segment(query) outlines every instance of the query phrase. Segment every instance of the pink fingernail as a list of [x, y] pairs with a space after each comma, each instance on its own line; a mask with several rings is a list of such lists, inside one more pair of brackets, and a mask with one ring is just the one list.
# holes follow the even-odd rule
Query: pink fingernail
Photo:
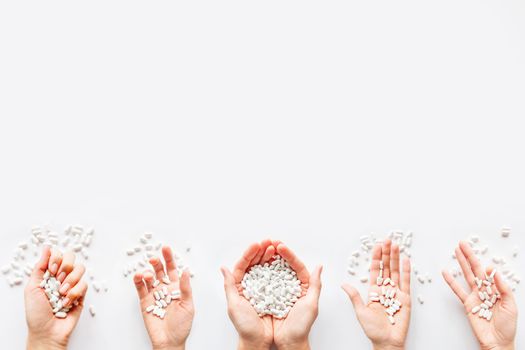
[[65, 283], [65, 284], [61, 286], [60, 291], [59, 289], [60, 294], [65, 295], [69, 289], [70, 288], [70, 284], [69, 283]]
[[52, 275], [55, 275], [56, 271], [57, 273], [58, 265], [55, 263], [53, 263], [50, 268], [50, 271]]
[[66, 276], [65, 272], [61, 272], [58, 276], [58, 281], [62, 283], [64, 280]]

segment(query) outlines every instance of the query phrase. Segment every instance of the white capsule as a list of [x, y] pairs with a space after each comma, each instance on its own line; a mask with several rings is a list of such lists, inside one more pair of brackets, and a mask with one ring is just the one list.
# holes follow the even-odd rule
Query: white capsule
[[61, 312], [56, 312], [55, 315], [55, 317], [63, 319], [64, 318], [66, 318], [67, 314], [65, 312], [59, 311]]
[[393, 316], [389, 315], [388, 318], [391, 324], [393, 325], [395, 324], [395, 320]]
[[479, 293], [478, 291], [478, 295], [481, 301], [484, 301], [485, 299], [485, 295], [484, 293], [480, 291]]
[[165, 276], [162, 278], [162, 282], [167, 285], [169, 285], [171, 282], [169, 278], [167, 277], [169, 276]]
[[147, 307], [145, 311], [148, 313], [152, 312], [155, 308], [155, 305], [151, 305]]
[[160, 283], [160, 281], [159, 280], [155, 280], [153, 284], [153, 287], [157, 287]]
[[418, 295], [417, 299], [420, 304], [424, 304], [424, 300], [422, 296], [420, 295]]
[[476, 306], [472, 309], [471, 313], [472, 311], [472, 314], [476, 314], [481, 309], [480, 306]]
[[89, 311], [92, 317], [93, 317], [97, 314], [96, 313], [95, 309], [93, 305], [90, 305], [89, 307]]
[[361, 284], [362, 283], [364, 283], [368, 282], [368, 277], [366, 276], [362, 276], [360, 279]]
[[383, 285], [383, 278], [379, 276], [376, 278], [376, 284], [379, 286]]
[[390, 282], [390, 278], [386, 278], [385, 280], [384, 278], [383, 285], [385, 286], [389, 284]]

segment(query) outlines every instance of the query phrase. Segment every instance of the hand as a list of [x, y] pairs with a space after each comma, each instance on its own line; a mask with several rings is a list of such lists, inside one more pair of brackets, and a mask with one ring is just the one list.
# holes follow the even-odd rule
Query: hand
[[259, 349], [264, 350], [270, 349], [273, 342], [272, 316], [268, 315], [260, 317], [247, 299], [242, 294], [242, 289], [241, 282], [245, 273], [251, 266], [267, 262], [275, 253], [275, 248], [270, 240], [266, 240], [261, 243], [254, 243], [248, 248], [234, 268], [232, 274], [226, 267], [222, 267], [221, 271], [224, 277], [224, 285], [228, 306], [228, 314], [239, 335], [239, 341], [238, 350], [248, 349], [253, 350]]
[[494, 275], [495, 289], [500, 293], [501, 297], [491, 309], [493, 315], [490, 321], [480, 317], [476, 314], [472, 314], [472, 309], [481, 303], [478, 294], [479, 291], [474, 278], [486, 279], [485, 274], [489, 275], [493, 272], [493, 268], [484, 269], [467, 242], [460, 242], [459, 247], [455, 249], [455, 253], [467, 283], [470, 288], [470, 292], [465, 291], [461, 285], [446, 271], [443, 271], [443, 277], [453, 291], [464, 305], [469, 321], [482, 350], [507, 350], [514, 349], [514, 342], [516, 334], [517, 320], [517, 307], [511, 290], [503, 281], [499, 272]]
[[304, 264], [300, 261], [290, 249], [282, 243], [278, 242], [274, 242], [278, 254], [287, 261], [292, 269], [297, 273], [297, 277], [301, 282], [302, 296], [294, 305], [285, 319], [273, 318], [273, 323], [274, 341], [279, 350], [286, 349], [303, 350], [310, 349], [308, 338], [311, 328], [318, 315], [318, 301], [320, 296], [321, 286], [321, 278], [322, 266], [316, 267], [311, 276]]
[[394, 315], [395, 323], [393, 326], [387, 317], [384, 306], [377, 302], [369, 302], [365, 305], [358, 292], [354, 287], [348, 284], [343, 284], [343, 289], [348, 295], [354, 307], [358, 319], [366, 335], [372, 342], [374, 349], [404, 349], [409, 326], [411, 310], [410, 283], [410, 261], [404, 258], [402, 276], [400, 273], [400, 255], [399, 246], [390, 244], [391, 242], [388, 238], [382, 245], [378, 244], [373, 248], [370, 275], [370, 285], [369, 292], [375, 292], [381, 295], [381, 287], [377, 286], [377, 279], [380, 269], [380, 260], [383, 264], [383, 279], [391, 278], [394, 282], [398, 289], [395, 298], [401, 302], [401, 309]]
[[[28, 328], [28, 336], [27, 349], [31, 350], [48, 349], [66, 349], [71, 334], [77, 324], [83, 308], [83, 300], [87, 290], [87, 284], [81, 279], [85, 271], [84, 265], [79, 264], [75, 265], [75, 255], [68, 251], [62, 256], [61, 251], [45, 247], [40, 260], [35, 266], [25, 290], [25, 299], [26, 317]], [[61, 283], [59, 291], [63, 297], [64, 306], [67, 307], [75, 304], [68, 313], [66, 318], [60, 319], [54, 316], [50, 304], [40, 284], [47, 269], [52, 276], [56, 276]]]
[[[140, 300], [140, 305], [145, 325], [149, 335], [154, 350], [175, 350], [184, 349], [186, 341], [191, 329], [194, 315], [194, 309], [190, 279], [188, 271], [183, 271], [179, 281], [179, 277], [171, 249], [168, 247], [162, 247], [162, 253], [164, 258], [167, 275], [170, 281], [169, 285], [164, 284], [162, 281], [166, 274], [164, 270], [164, 266], [158, 257], [151, 258], [150, 262], [155, 272], [155, 279], [151, 271], [147, 271], [135, 274], [134, 281]], [[166, 286], [170, 292], [174, 290], [180, 290], [180, 299], [173, 300], [169, 306], [164, 309], [167, 311], [163, 320], [151, 313], [146, 312], [146, 308], [155, 303], [154, 291]], [[161, 281], [157, 288], [153, 287], [154, 279]]]

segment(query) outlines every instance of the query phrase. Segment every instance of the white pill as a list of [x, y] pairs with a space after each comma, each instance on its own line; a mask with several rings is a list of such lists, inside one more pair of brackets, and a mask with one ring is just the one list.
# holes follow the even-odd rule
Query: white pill
[[481, 309], [480, 306], [475, 306], [472, 310], [472, 314], [475, 314]]
[[418, 295], [417, 299], [420, 304], [424, 304], [424, 300], [422, 296], [420, 295]]
[[362, 283], [364, 283], [368, 282], [368, 277], [366, 276], [362, 276], [360, 279], [361, 284]]
[[[166, 276], [165, 275], [162, 279], [162, 282], [167, 285], [169, 285], [171, 283], [170, 279]], [[166, 292], [165, 294], [167, 294]]]
[[90, 305], [89, 307], [89, 311], [92, 317], [93, 317], [97, 314], [96, 313], [95, 309], [93, 305]]
[[146, 308], [146, 312], [149, 313], [153, 311], [155, 307], [155, 305], [151, 305]]
[[159, 280], [155, 280], [153, 284], [153, 287], [157, 287], [160, 283], [160, 281]]
[[66, 318], [67, 314], [65, 312], [59, 311], [61, 312], [56, 312], [55, 315], [55, 317], [60, 318]]
[[147, 239], [151, 239], [153, 237], [153, 233], [149, 232], [145, 232], [144, 235], [145, 238]]

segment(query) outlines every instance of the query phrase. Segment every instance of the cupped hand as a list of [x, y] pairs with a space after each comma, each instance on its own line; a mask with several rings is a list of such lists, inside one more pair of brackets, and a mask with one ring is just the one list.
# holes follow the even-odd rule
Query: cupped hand
[[[28, 336], [27, 349], [35, 350], [40, 349], [66, 349], [70, 336], [78, 322], [81, 313], [83, 309], [83, 302], [87, 289], [87, 284], [81, 279], [85, 271], [84, 265], [75, 264], [75, 255], [71, 252], [62, 253], [57, 249], [52, 250], [46, 246], [43, 250], [41, 258], [37, 263], [30, 277], [24, 293], [25, 301], [26, 318], [28, 327]], [[61, 319], [54, 316], [51, 305], [40, 285], [47, 270], [61, 282], [59, 292], [63, 298], [64, 307], [72, 307], [65, 318]]]
[[[194, 316], [194, 309], [189, 271], [184, 271], [179, 279], [177, 269], [171, 248], [165, 246], [161, 248], [165, 264], [157, 257], [150, 258], [150, 263], [154, 270], [154, 274], [148, 270], [142, 273], [135, 274], [134, 281], [138, 294], [145, 326], [149, 335], [154, 350], [175, 350], [184, 349], [186, 341], [190, 333]], [[180, 290], [180, 299], [175, 299], [165, 308], [166, 312], [164, 319], [160, 318], [145, 310], [151, 305], [155, 305], [154, 291], [160, 290], [164, 287], [167, 287], [170, 293], [175, 290]], [[168, 285], [162, 282], [167, 275], [170, 282]], [[154, 286], [155, 279], [161, 283], [155, 288]]]
[[476, 277], [483, 280], [492, 273], [493, 268], [491, 267], [485, 270], [467, 242], [460, 242], [459, 246], [455, 250], [455, 254], [462, 270], [466, 281], [470, 290], [466, 291], [450, 274], [448, 271], [443, 271], [443, 276], [445, 280], [464, 306], [469, 321], [482, 350], [509, 350], [514, 349], [514, 344], [517, 326], [517, 317], [518, 313], [517, 308], [513, 294], [508, 285], [503, 281], [500, 273], [496, 272], [494, 276], [495, 288], [495, 292], [499, 292], [501, 298], [496, 303], [491, 309], [493, 313], [492, 318], [488, 321], [477, 314], [472, 314], [472, 309], [481, 303], [478, 294], [479, 290], [476, 283]]
[[228, 314], [239, 335], [239, 350], [250, 349], [258, 349], [265, 350], [269, 349], [273, 342], [272, 316], [267, 315], [260, 317], [247, 299], [243, 296], [241, 283], [245, 273], [251, 266], [267, 262], [275, 255], [275, 248], [270, 240], [266, 240], [261, 243], [255, 243], [249, 246], [235, 266], [232, 273], [226, 267], [222, 267], [221, 271], [224, 277], [224, 285], [228, 306]]
[[349, 297], [353, 305], [358, 319], [366, 335], [372, 342], [374, 349], [404, 349], [409, 327], [411, 311], [410, 280], [410, 261], [404, 258], [403, 265], [403, 272], [400, 271], [400, 255], [399, 246], [391, 244], [391, 240], [387, 239], [384, 243], [375, 245], [372, 252], [372, 260], [370, 270], [370, 282], [369, 293], [375, 292], [381, 295], [381, 287], [377, 285], [377, 278], [380, 273], [380, 266], [382, 261], [383, 267], [383, 279], [389, 278], [394, 281], [395, 287], [389, 288], [396, 288], [396, 294], [395, 298], [401, 302], [401, 308], [395, 315], [395, 324], [391, 324], [385, 312], [385, 307], [377, 302], [370, 302], [364, 303], [358, 291], [352, 286], [344, 283], [343, 288]]
[[[250, 246], [236, 265], [232, 273], [225, 267], [221, 268], [224, 278], [224, 282], [228, 305], [228, 313], [239, 335], [239, 349], [269, 349], [273, 343], [280, 350], [300, 350], [309, 349], [308, 336], [312, 325], [318, 315], [318, 302], [321, 286], [320, 276], [322, 268], [318, 266], [311, 276], [304, 265], [291, 250], [279, 241], [264, 240], [260, 243], [255, 243]], [[286, 318], [280, 319], [267, 315], [260, 317], [252, 305], [243, 295], [243, 290], [241, 283], [244, 275], [251, 266], [268, 262], [276, 253], [287, 261], [290, 266], [296, 273], [298, 278], [301, 282], [302, 296], [294, 305], [289, 312]]]
[[274, 342], [279, 350], [287, 349], [304, 350], [310, 348], [308, 338], [312, 326], [318, 315], [318, 305], [321, 289], [321, 278], [322, 266], [317, 266], [311, 275], [306, 267], [289, 248], [282, 243], [278, 242], [274, 242], [278, 254], [287, 261], [291, 268], [296, 272], [297, 276], [301, 283], [302, 292], [302, 296], [294, 305], [289, 312], [286, 318], [281, 319], [277, 318], [273, 318], [273, 322]]

